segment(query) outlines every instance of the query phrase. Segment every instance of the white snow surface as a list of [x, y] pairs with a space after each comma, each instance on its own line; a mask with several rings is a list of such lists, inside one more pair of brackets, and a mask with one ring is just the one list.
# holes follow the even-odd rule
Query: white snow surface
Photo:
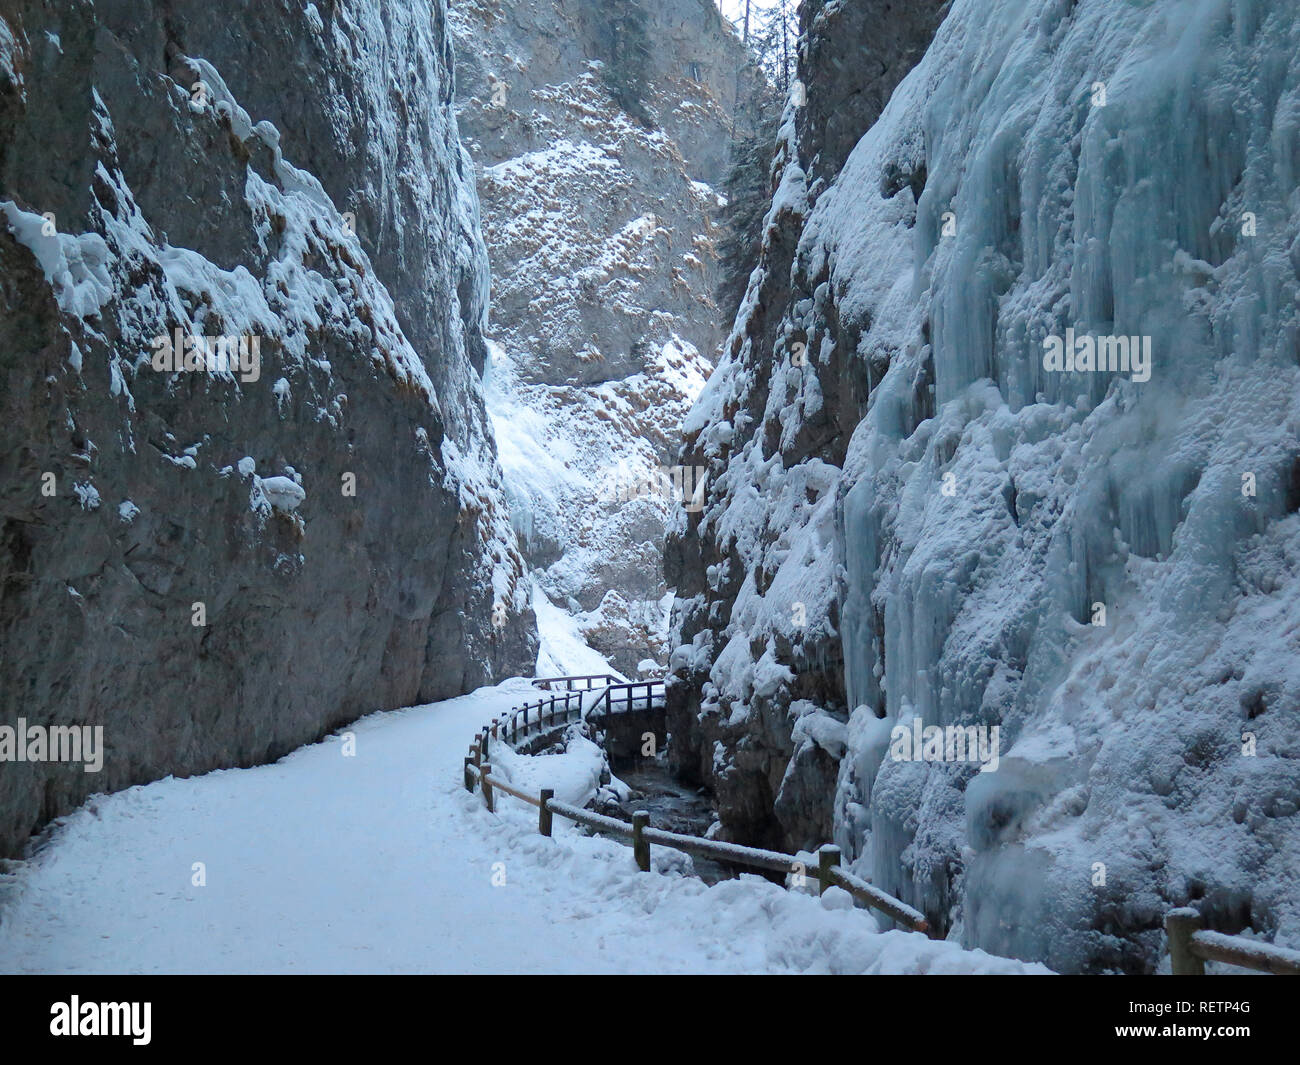
[[552, 604], [543, 589], [534, 580], [532, 606], [536, 617], [539, 635], [539, 652], [536, 671], [538, 677], [612, 675], [627, 680], [625, 676], [614, 669], [600, 653], [590, 647], [581, 634], [578, 621], [566, 611]]
[[[538, 834], [535, 809], [501, 794], [496, 815], [462, 788], [461, 751], [481, 723], [536, 693], [527, 681], [513, 680], [445, 703], [373, 715], [318, 744], [295, 751], [274, 765], [162, 781], [92, 800], [55, 824], [20, 870], [0, 927], [0, 972], [15, 973], [1044, 973], [1044, 969], [898, 931], [879, 933], [870, 914], [748, 876], [709, 887], [682, 872], [681, 856], [658, 848], [655, 873], [639, 873], [627, 845], [584, 836], [558, 816], [553, 839]], [[511, 761], [514, 778], [540, 787], [549, 761], [567, 787], [594, 763], [590, 749], [575, 754]], [[206, 886], [194, 886], [197, 862], [202, 862]]]

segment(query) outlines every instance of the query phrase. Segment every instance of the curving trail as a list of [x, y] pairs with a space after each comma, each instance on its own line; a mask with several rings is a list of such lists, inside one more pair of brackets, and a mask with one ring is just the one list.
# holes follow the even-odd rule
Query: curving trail
[[[630, 849], [559, 826], [552, 841], [538, 836], [533, 810], [504, 799], [495, 817], [459, 786], [464, 746], [484, 720], [536, 693], [525, 681], [513, 681], [440, 704], [371, 716], [353, 726], [356, 754], [345, 758], [340, 736], [297, 751], [274, 765], [165, 781], [94, 799], [61, 823], [18, 874], [0, 916], [0, 971], [30, 973], [432, 972], [483, 973], [1045, 971], [901, 932], [878, 933], [870, 915], [749, 878], [707, 887], [680, 872], [681, 858], [666, 852], [656, 858], [657, 874], [637, 873]], [[191, 885], [195, 861], [206, 864], [206, 886]]]

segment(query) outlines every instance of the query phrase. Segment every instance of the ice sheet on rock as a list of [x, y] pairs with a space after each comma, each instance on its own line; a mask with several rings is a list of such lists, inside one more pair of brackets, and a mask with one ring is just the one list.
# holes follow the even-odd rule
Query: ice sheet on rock
[[[789, 153], [774, 210], [807, 211], [797, 256], [803, 276], [829, 275], [824, 292], [791, 305], [790, 328], [821, 329], [817, 304], [833, 298], [837, 318], [864, 323], [856, 361], [871, 377], [871, 402], [852, 437], [836, 496], [836, 553], [843, 561], [842, 637], [850, 721], [836, 799], [836, 839], [880, 886], [955, 925], [969, 943], [1070, 968], [1155, 967], [1162, 953], [1162, 912], [1196, 897], [1213, 922], [1239, 927], [1244, 915], [1284, 944], [1300, 944], [1300, 895], [1288, 870], [1300, 865], [1300, 777], [1290, 756], [1300, 734], [1290, 707], [1299, 696], [1300, 531], [1292, 480], [1300, 433], [1295, 347], [1300, 243], [1300, 25], [1277, 5], [1163, 2], [1122, 9], [1102, 1], [957, 0], [928, 52], [810, 210]], [[738, 440], [701, 527], [752, 572], [815, 556], [819, 524], [800, 515], [784, 463], [730, 415], [755, 389], [749, 352], [724, 359], [686, 423], [708, 455]], [[1003, 759], [999, 771], [889, 761], [886, 746], [891, 724], [915, 714], [929, 724], [1000, 724]], [[714, 702], [744, 702], [755, 663], [739, 632], [783, 628], [792, 598], [744, 581], [706, 686]], [[1042, 339], [1070, 327], [1087, 334], [1152, 336], [1154, 372], [1145, 384], [1115, 373], [1046, 373]], [[818, 403], [778, 350], [767, 375], [768, 419], [787, 448]], [[756, 273], [733, 340], [757, 304]], [[1244, 731], [1261, 742], [1257, 756], [1242, 756]], [[1254, 497], [1242, 493], [1247, 472], [1261, 485]], [[885, 174], [922, 175], [895, 188]], [[777, 557], [768, 523], [786, 535]], [[698, 653], [700, 635], [672, 661]], [[809, 360], [825, 350], [810, 332]]]

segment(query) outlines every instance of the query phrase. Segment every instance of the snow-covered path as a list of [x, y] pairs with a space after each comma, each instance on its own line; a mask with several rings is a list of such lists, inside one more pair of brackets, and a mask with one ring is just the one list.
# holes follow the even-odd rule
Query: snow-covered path
[[[537, 834], [534, 810], [504, 797], [495, 817], [459, 786], [461, 754], [483, 720], [522, 700], [526, 682], [515, 681], [433, 706], [374, 715], [354, 725], [355, 756], [345, 757], [339, 736], [295, 752], [275, 765], [161, 782], [94, 799], [67, 819], [18, 875], [18, 888], [0, 915], [0, 972], [237, 972], [680, 972], [1043, 971], [901, 932], [878, 933], [867, 911], [835, 909], [822, 900], [748, 877], [714, 886], [674, 873], [640, 874], [626, 846], [581, 835], [557, 817], [555, 840]], [[659, 850], [656, 865], [680, 867], [681, 857]], [[206, 886], [192, 886], [195, 862], [204, 862]]]

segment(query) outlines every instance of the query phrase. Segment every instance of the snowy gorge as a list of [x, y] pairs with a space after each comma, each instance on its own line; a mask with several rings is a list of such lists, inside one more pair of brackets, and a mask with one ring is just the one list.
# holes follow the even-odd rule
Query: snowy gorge
[[[647, 61], [645, 100], [654, 120], [649, 127], [615, 101], [603, 75], [608, 56], [599, 39], [610, 5], [593, 2], [473, 0], [450, 9], [458, 56], [459, 126], [479, 170], [478, 189], [492, 276], [487, 395], [515, 525], [544, 617], [552, 604], [573, 619], [562, 622], [623, 675], [637, 676], [644, 662], [659, 676], [666, 665], [669, 593], [662, 576], [663, 531], [674, 501], [670, 493], [648, 492], [633, 500], [618, 499], [618, 486], [674, 464], [683, 418], [703, 387], [724, 328], [714, 299], [718, 193], [745, 51], [709, 0], [673, 0], [648, 7], [646, 34], [656, 45]], [[543, 625], [541, 674], [589, 671], [564, 664], [576, 660]]]
[[[188, 0], [7, 0], [0, 21], [0, 972], [1169, 974], [1168, 912], [1190, 905], [1212, 930], [1300, 952], [1300, 11], [1287, 0], [800, 0], [781, 117], [763, 190], [761, 237], [735, 321], [719, 288], [728, 173], [766, 74], [714, 0], [289, 0], [214, 6]], [[484, 726], [540, 697], [536, 677], [666, 680], [664, 743], [630, 766], [587, 720], [529, 748], [492, 736], [493, 781], [612, 816], [661, 802], [645, 766], [705, 810], [680, 814], [692, 835], [782, 853], [766, 875], [707, 866], [661, 841], [640, 873], [630, 847], [528, 806], [507, 790], [483, 796]], [[919, 911], [904, 928], [815, 873], [832, 843], [849, 875]]]

